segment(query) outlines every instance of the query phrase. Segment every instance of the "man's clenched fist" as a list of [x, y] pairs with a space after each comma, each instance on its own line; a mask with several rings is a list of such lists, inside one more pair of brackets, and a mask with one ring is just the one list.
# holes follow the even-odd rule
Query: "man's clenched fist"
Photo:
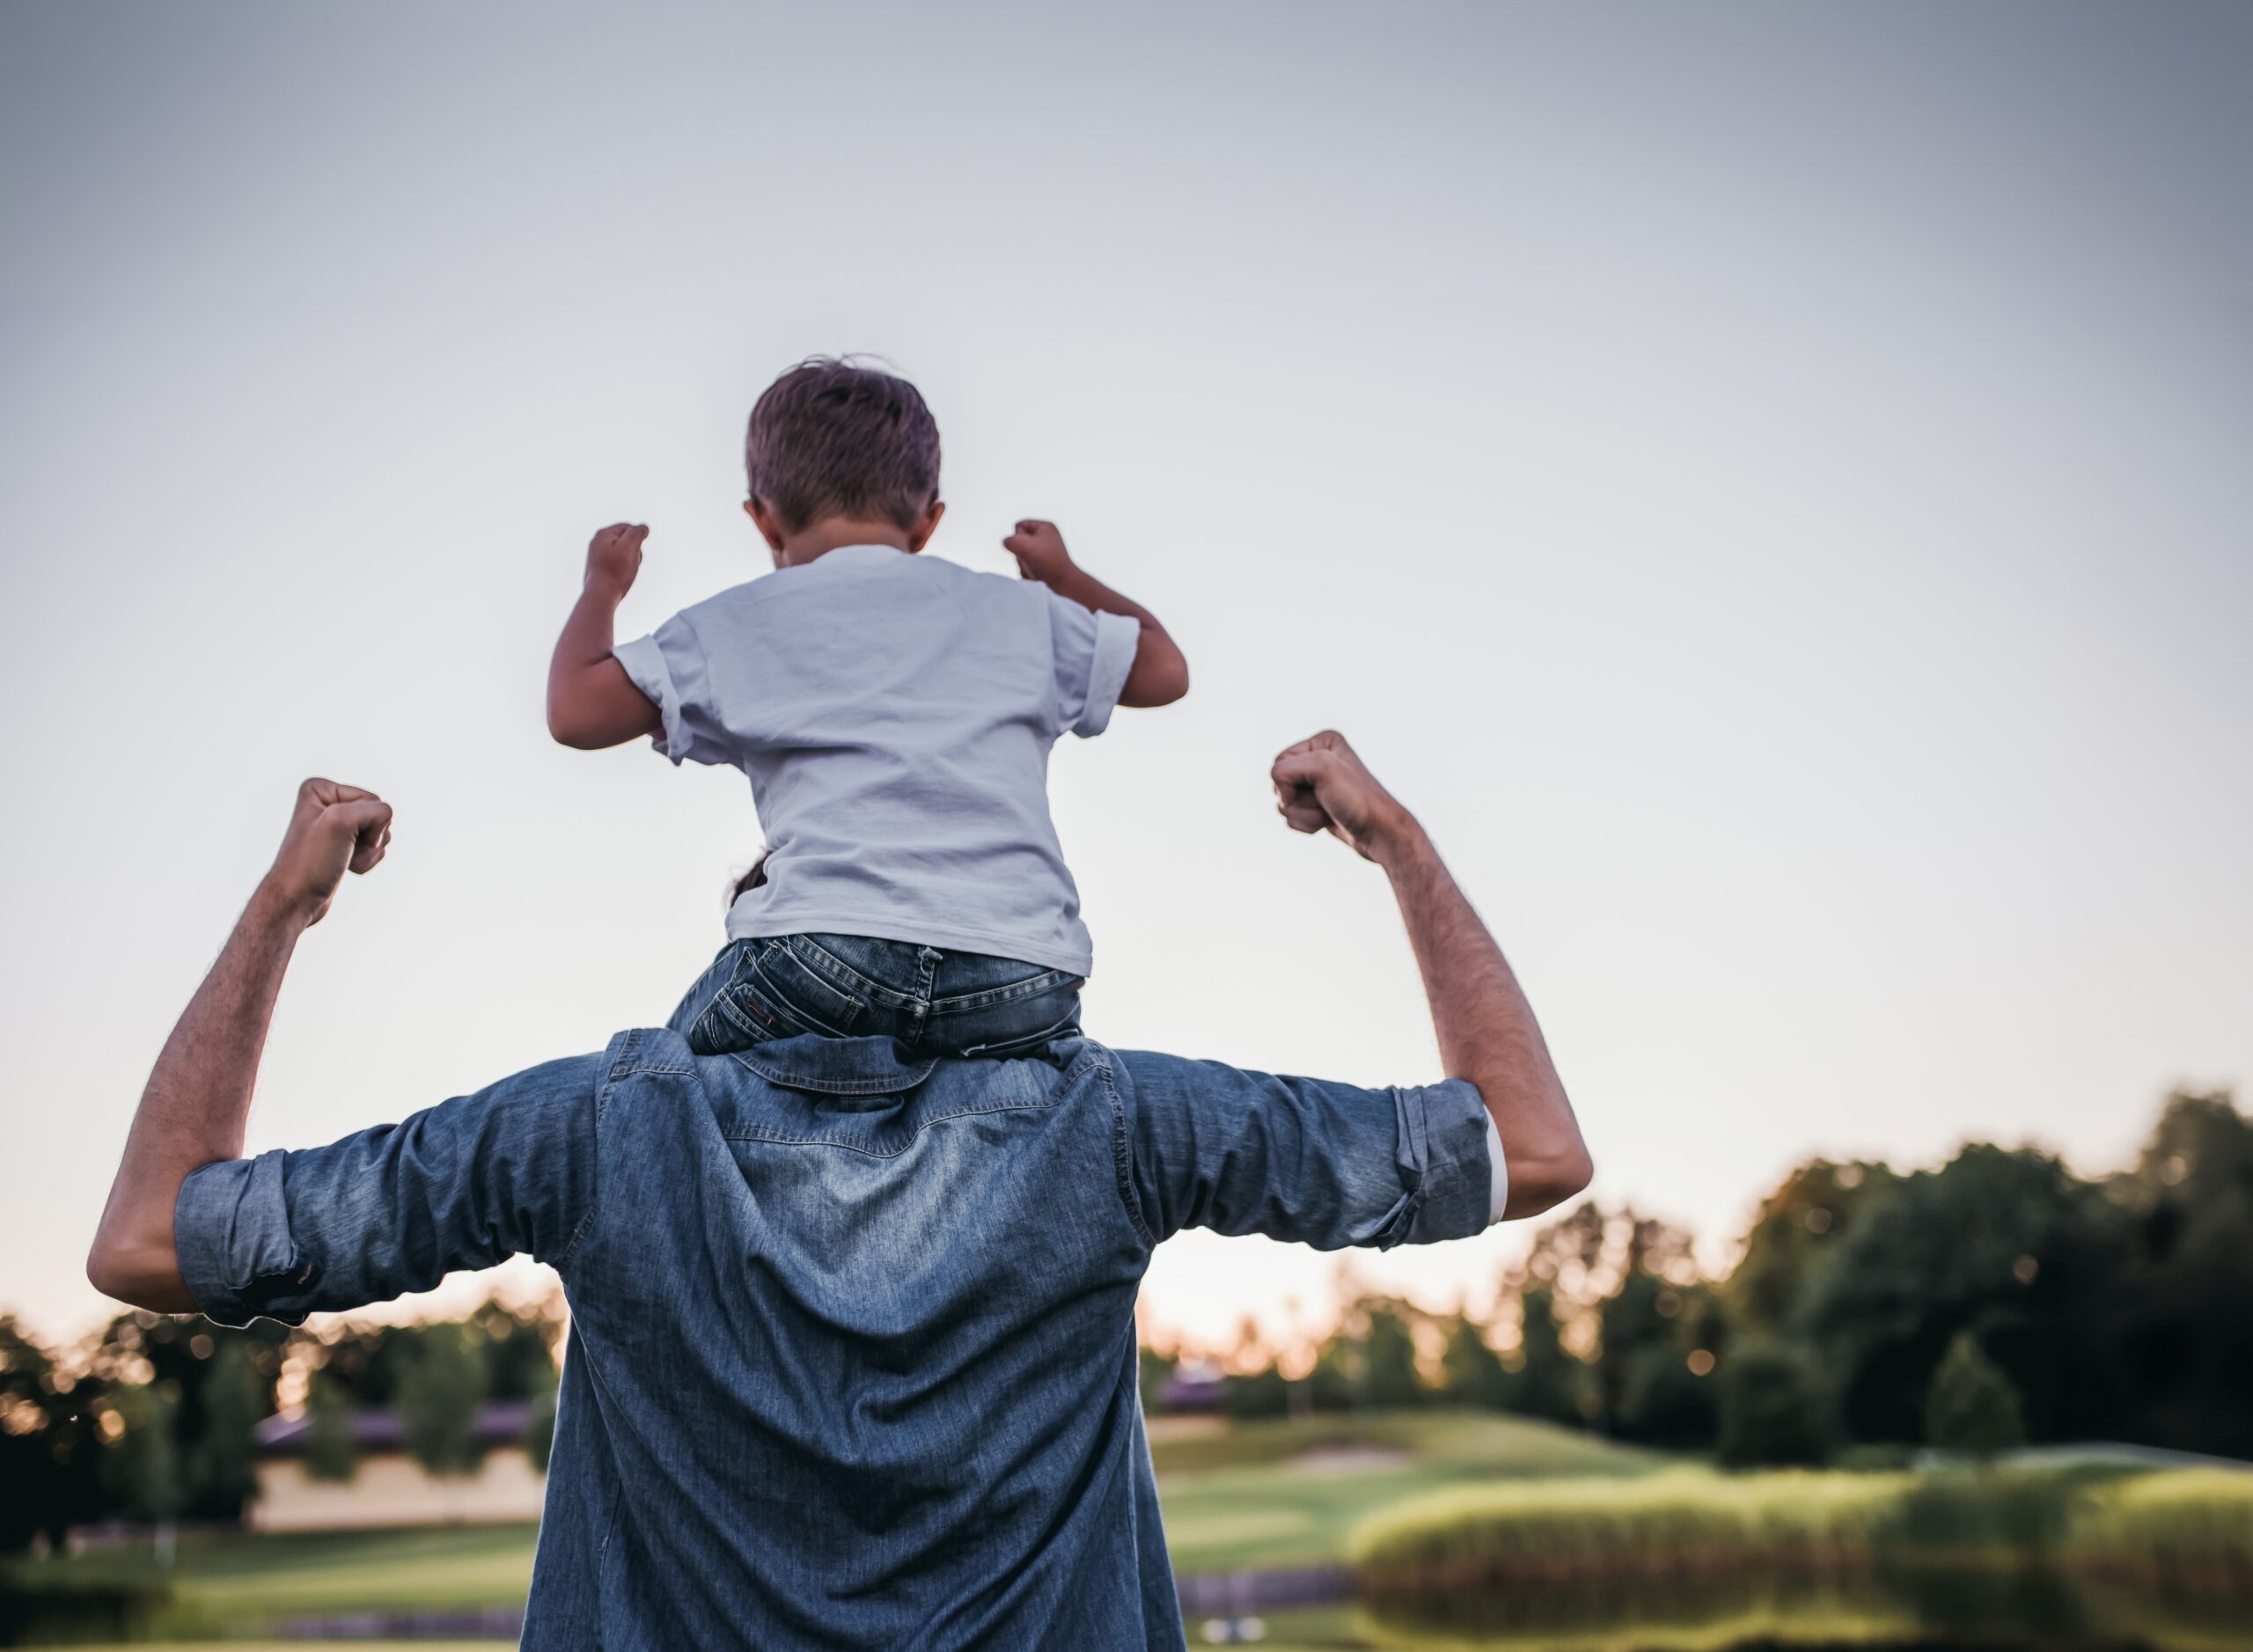
[[1414, 818], [1375, 780], [1341, 734], [1326, 731], [1287, 748], [1275, 760], [1271, 772], [1280, 812], [1294, 830], [1310, 833], [1326, 830], [1370, 861], [1380, 861], [1415, 830]]
[[262, 890], [306, 927], [324, 917], [346, 871], [366, 873], [384, 858], [390, 839], [392, 806], [369, 790], [319, 778], [311, 778], [301, 784], [290, 825]]

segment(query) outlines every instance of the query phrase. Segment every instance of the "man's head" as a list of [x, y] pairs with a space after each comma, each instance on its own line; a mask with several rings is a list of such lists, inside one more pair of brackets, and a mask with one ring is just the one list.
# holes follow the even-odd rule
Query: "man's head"
[[940, 447], [936, 425], [917, 389], [902, 378], [845, 359], [815, 356], [786, 371], [762, 394], [751, 414], [746, 437], [747, 510], [774, 551], [778, 566], [807, 561], [840, 544], [873, 540], [919, 551], [936, 528], [944, 508], [938, 498]]

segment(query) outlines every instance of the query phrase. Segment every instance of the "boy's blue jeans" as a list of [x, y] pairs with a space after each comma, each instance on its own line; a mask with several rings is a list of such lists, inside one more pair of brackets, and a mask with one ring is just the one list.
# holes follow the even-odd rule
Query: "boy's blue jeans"
[[690, 990], [667, 1024], [702, 1055], [743, 1051], [760, 1043], [808, 1032], [833, 1037], [892, 1037], [916, 1057], [999, 1057], [1031, 1053], [1057, 1038], [1077, 1036], [1080, 977], [1021, 961], [892, 941], [832, 933], [741, 939], [726, 946]]

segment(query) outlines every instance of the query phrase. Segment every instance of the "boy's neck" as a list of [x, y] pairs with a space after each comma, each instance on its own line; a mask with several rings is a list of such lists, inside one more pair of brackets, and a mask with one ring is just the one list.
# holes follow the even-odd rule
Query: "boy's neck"
[[840, 518], [823, 518], [796, 532], [785, 532], [782, 547], [774, 553], [777, 568], [803, 566], [837, 548], [848, 546], [882, 545], [911, 554], [921, 547], [911, 542], [911, 533], [890, 520], [862, 521]]

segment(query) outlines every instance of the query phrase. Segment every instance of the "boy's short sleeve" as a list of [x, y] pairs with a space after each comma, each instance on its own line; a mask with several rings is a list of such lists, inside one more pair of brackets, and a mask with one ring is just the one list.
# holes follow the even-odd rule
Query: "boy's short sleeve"
[[708, 763], [726, 760], [723, 745], [708, 738], [700, 738], [698, 730], [713, 730], [718, 723], [710, 701], [710, 686], [704, 650], [686, 614], [676, 614], [650, 635], [620, 644], [613, 651], [634, 684], [660, 710], [661, 728], [652, 738], [653, 748], [677, 764], [686, 760]]
[[1090, 738], [1103, 732], [1134, 664], [1141, 638], [1141, 623], [1131, 617], [1092, 611], [1049, 591], [1047, 595], [1053, 667], [1053, 725], [1057, 731]]

